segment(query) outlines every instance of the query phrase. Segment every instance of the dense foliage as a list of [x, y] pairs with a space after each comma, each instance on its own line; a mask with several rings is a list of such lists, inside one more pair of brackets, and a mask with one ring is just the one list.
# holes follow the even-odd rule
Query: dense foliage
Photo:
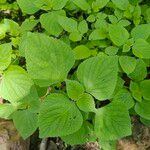
[[52, 137], [59, 137], [66, 143], [72, 145], [98, 141], [104, 150], [111, 150], [116, 149], [115, 144], [118, 139], [132, 134], [132, 130], [131, 117], [137, 114], [145, 125], [150, 125], [150, 22], [150, 4], [149, 0], [69, 0], [22, 0], [12, 1], [0, 0], [0, 66], [0, 95], [3, 99], [3, 102], [0, 106], [0, 118], [12, 119], [21, 136], [25, 139], [31, 135], [39, 128], [39, 138]]

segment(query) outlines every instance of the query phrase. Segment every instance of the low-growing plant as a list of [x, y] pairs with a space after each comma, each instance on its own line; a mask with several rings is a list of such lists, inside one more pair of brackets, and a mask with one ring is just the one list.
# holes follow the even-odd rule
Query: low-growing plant
[[80, 144], [97, 141], [104, 150], [111, 150], [116, 149], [116, 143], [118, 139], [131, 135], [132, 131], [131, 116], [138, 115], [143, 124], [150, 126], [150, 59], [150, 5], [149, 0], [22, 0], [12, 1], [0, 0], [0, 7], [1, 11], [0, 34], [0, 97], [4, 100], [0, 107], [0, 118], [8, 119], [12, 119], [21, 136], [25, 139], [32, 135], [39, 128], [39, 138], [54, 137], [59, 137], [66, 143], [71, 145]]

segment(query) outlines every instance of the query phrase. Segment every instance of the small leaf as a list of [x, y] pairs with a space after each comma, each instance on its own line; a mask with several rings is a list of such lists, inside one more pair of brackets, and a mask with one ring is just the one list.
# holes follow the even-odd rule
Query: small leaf
[[73, 3], [77, 6], [83, 10], [87, 10], [91, 7], [90, 6], [86, 0], [73, 0]]
[[141, 59], [138, 59], [136, 65], [135, 69], [134, 70], [132, 73], [128, 74], [128, 77], [132, 79], [132, 80], [139, 81], [144, 80], [142, 79], [146, 78], [147, 74], [147, 70], [145, 62]]
[[7, 44], [1, 44], [0, 47], [0, 71], [4, 70], [10, 65], [11, 61], [12, 46], [10, 43], [5, 43]]
[[37, 114], [32, 112], [29, 110], [18, 110], [20, 111], [16, 111], [15, 114], [14, 112], [12, 116], [14, 124], [16, 128], [19, 132], [21, 136], [25, 139], [32, 135], [36, 130], [38, 126], [38, 116]]
[[90, 55], [91, 57], [91, 52], [88, 47], [87, 47], [83, 45], [80, 45], [78, 46], [73, 49], [75, 54], [75, 58], [78, 60], [88, 58]]
[[112, 0], [112, 1], [115, 5], [116, 7], [122, 10], [126, 10], [129, 4], [129, 1], [127, 0]]
[[97, 29], [93, 30], [89, 37], [89, 40], [101, 40], [106, 38], [107, 36], [107, 32], [105, 30], [101, 29]]
[[101, 9], [106, 6], [109, 1], [110, 0], [97, 0], [93, 1], [92, 5], [92, 9], [96, 12], [97, 12]]
[[60, 24], [65, 31], [70, 32], [77, 32], [78, 31], [77, 27], [77, 23], [74, 19], [63, 16], [59, 16], [58, 19], [59, 24]]
[[150, 106], [150, 101], [142, 100], [142, 102], [140, 102], [136, 103], [135, 108], [136, 113], [141, 116], [141, 117], [145, 119], [150, 120], [150, 108], [149, 110]]
[[85, 93], [83, 94], [79, 97], [79, 98], [76, 103], [78, 104], [76, 105], [80, 108], [79, 109], [85, 112], [95, 112], [96, 111], [94, 99], [93, 98], [90, 94]]
[[124, 104], [117, 102], [112, 102], [112, 103], [102, 108], [98, 109], [95, 118], [95, 132], [99, 139], [103, 141], [116, 140], [123, 137], [131, 135], [131, 122], [129, 114]]
[[109, 55], [110, 56], [116, 55], [119, 49], [119, 48], [114, 46], [110, 46], [105, 49], [105, 53]]
[[127, 41], [129, 37], [129, 33], [128, 32], [123, 26], [117, 24], [115, 25], [110, 25], [109, 28], [109, 34], [110, 38], [114, 44], [118, 46], [122, 46]]
[[132, 94], [132, 95], [134, 98], [136, 100], [140, 102], [142, 101], [142, 93], [140, 87], [138, 83], [134, 82], [131, 81], [130, 86], [130, 90]]
[[7, 119], [9, 119], [9, 116], [15, 111], [15, 107], [13, 105], [6, 103], [4, 104], [0, 104], [0, 118]]
[[78, 100], [81, 94], [82, 95], [84, 93], [84, 89], [82, 85], [78, 82], [74, 80], [66, 80], [66, 83], [67, 93], [69, 97], [70, 98], [74, 100]]
[[150, 44], [146, 41], [143, 39], [139, 39], [137, 40], [136, 40], [133, 46], [133, 49], [132, 50], [134, 55], [140, 58], [142, 58], [149, 59], [150, 57]]
[[88, 32], [88, 25], [86, 21], [87, 20], [81, 20], [83, 21], [79, 22], [78, 29], [81, 34], [84, 34]]
[[74, 103], [74, 102], [71, 101], [65, 96], [66, 95], [53, 93], [54, 94], [50, 94], [43, 103], [40, 110], [39, 117], [39, 122], [40, 136], [41, 138], [45, 137], [49, 137], [49, 136], [53, 137], [62, 136], [66, 136], [73, 133], [77, 131], [81, 128], [83, 121], [82, 115]]
[[136, 66], [136, 59], [134, 57], [126, 56], [120, 56], [119, 59], [120, 64], [122, 68], [125, 73], [129, 74], [133, 72]]
[[82, 34], [78, 32], [72, 32], [71, 34], [70, 32], [69, 39], [74, 42], [81, 41], [82, 39]]
[[47, 13], [41, 15], [40, 17], [40, 21], [42, 25], [43, 29], [44, 27], [45, 29], [49, 34], [57, 36], [63, 31], [63, 29], [59, 23], [58, 22], [58, 17], [61, 15], [65, 15], [65, 12], [61, 10], [62, 11], [54, 11]]
[[150, 102], [150, 80], [146, 79], [148, 80], [145, 80], [141, 82], [140, 83], [140, 87], [142, 94], [142, 95], [145, 100], [149, 100]]

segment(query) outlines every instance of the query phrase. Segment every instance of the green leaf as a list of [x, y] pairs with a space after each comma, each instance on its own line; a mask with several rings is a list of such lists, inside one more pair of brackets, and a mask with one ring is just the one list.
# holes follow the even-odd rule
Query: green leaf
[[137, 63], [135, 58], [134, 57], [126, 56], [120, 56], [119, 59], [120, 64], [122, 68], [125, 73], [129, 74], [133, 72], [136, 66], [136, 62]]
[[89, 48], [83, 45], [80, 45], [78, 46], [73, 49], [74, 51], [76, 60], [84, 59], [89, 57], [90, 55], [91, 57], [91, 52]]
[[116, 7], [122, 10], [126, 10], [129, 4], [129, 1], [127, 0], [112, 0], [112, 1]]
[[140, 118], [140, 121], [145, 125], [149, 127], [150, 127], [150, 120], [144, 119], [145, 118]]
[[4, 104], [0, 104], [0, 118], [7, 119], [9, 119], [9, 117], [15, 110], [14, 106], [10, 104], [6, 103]]
[[83, 121], [82, 115], [74, 103], [75, 102], [70, 101], [65, 95], [61, 94], [57, 94], [53, 93], [54, 94], [50, 94], [43, 103], [39, 114], [39, 121], [40, 137], [49, 137], [49, 136], [53, 137], [62, 136], [66, 136], [70, 134], [74, 133], [80, 129], [82, 125]]
[[1, 44], [0, 47], [0, 71], [4, 70], [10, 65], [11, 61], [12, 46], [10, 43], [4, 43], [6, 44]]
[[85, 93], [83, 94], [79, 97], [79, 98], [76, 103], [78, 104], [76, 105], [80, 108], [79, 109], [85, 112], [95, 112], [96, 111], [94, 99], [93, 98], [90, 94]]
[[79, 22], [78, 29], [81, 34], [84, 34], [88, 32], [88, 25], [86, 21], [87, 20], [81, 20], [83, 21]]
[[77, 81], [73, 80], [66, 80], [66, 84], [67, 94], [69, 97], [70, 98], [74, 100], [78, 100], [81, 94], [82, 95], [84, 93], [84, 89], [82, 85]]
[[134, 30], [131, 31], [131, 36], [135, 39], [133, 40], [144, 39], [146, 40], [150, 35], [150, 24], [142, 24], [140, 25], [139, 25], [132, 29]]
[[102, 40], [106, 38], [107, 36], [107, 32], [105, 30], [101, 29], [97, 29], [93, 30], [89, 37], [89, 40]]
[[142, 58], [149, 59], [150, 57], [150, 44], [146, 41], [143, 39], [139, 39], [137, 40], [136, 40], [133, 46], [133, 47], [132, 51], [134, 55], [140, 58]]
[[97, 12], [104, 7], [105, 7], [110, 0], [96, 0], [94, 1], [93, 1], [92, 5], [92, 9], [96, 12]]
[[118, 65], [118, 61], [117, 57], [103, 56], [102, 57], [96, 56], [98, 57], [89, 58], [79, 65], [77, 72], [77, 76], [79, 80], [84, 86], [87, 92], [89, 93], [99, 100], [102, 100], [109, 99], [113, 93], [114, 92], [117, 81]]
[[52, 8], [55, 10], [61, 10], [64, 6], [65, 8], [65, 6], [69, 0], [51, 0], [52, 2]]
[[38, 116], [37, 114], [32, 112], [29, 110], [18, 110], [20, 111], [16, 111], [15, 114], [14, 112], [12, 116], [14, 124], [16, 128], [19, 132], [21, 136], [25, 139], [32, 135], [36, 130], [38, 126]]
[[73, 2], [77, 7], [81, 8], [81, 9], [86, 11], [87, 10], [91, 7], [90, 6], [86, 0], [73, 0]]
[[66, 44], [59, 40], [52, 38], [49, 37], [43, 34], [29, 33], [27, 37], [28, 45], [27, 45], [25, 50], [27, 66], [27, 69], [29, 73], [36, 83], [37, 84], [43, 87], [46, 86], [52, 85], [52, 84], [60, 82], [65, 80], [69, 71], [73, 65], [74, 63], [74, 56], [72, 51], [70, 47]]
[[63, 30], [63, 29], [59, 23], [58, 24], [58, 20], [59, 16], [64, 15], [65, 15], [65, 12], [61, 10], [62, 11], [54, 11], [47, 13], [41, 15], [40, 18], [40, 23], [41, 23], [43, 28], [45, 28], [45, 29], [48, 33], [52, 35], [59, 36], [59, 35]]
[[119, 21], [118, 24], [124, 27], [128, 26], [132, 23], [131, 22], [125, 19], [123, 19]]
[[133, 97], [134, 97], [134, 99], [140, 102], [142, 101], [142, 93], [140, 87], [138, 83], [134, 82], [131, 81], [130, 86], [131, 87], [129, 87]]
[[77, 24], [78, 26], [77, 21], [74, 20], [74, 19], [63, 16], [59, 16], [58, 19], [59, 24], [60, 24], [65, 31], [70, 32], [77, 32], [78, 31], [77, 26]]
[[27, 32], [28, 31], [32, 31], [35, 26], [37, 25], [38, 21], [39, 20], [34, 20], [34, 18], [31, 18], [27, 19], [21, 24], [20, 31], [22, 34]]
[[150, 102], [150, 80], [146, 79], [148, 80], [145, 80], [141, 82], [140, 83], [140, 87], [142, 94], [142, 95], [145, 100], [149, 100]]
[[150, 101], [145, 100], [141, 100], [143, 101], [141, 102], [136, 103], [135, 108], [136, 113], [141, 116], [141, 117], [145, 119], [150, 120], [150, 108], [149, 110], [150, 106]]
[[0, 85], [0, 96], [5, 99], [11, 102], [16, 102], [20, 100], [29, 94], [31, 87], [33, 84], [33, 82], [25, 70], [18, 66], [10, 66], [4, 73], [2, 77], [2, 79]]
[[128, 78], [129, 76], [132, 80], [139, 81], [144, 80], [142, 79], [146, 78], [147, 74], [147, 70], [145, 62], [141, 59], [138, 59], [136, 65], [136, 66], [133, 72], [129, 74], [128, 73]]
[[121, 89], [121, 91], [120, 89], [114, 97], [113, 100], [114, 102], [117, 101], [125, 104], [128, 109], [132, 108], [134, 105], [134, 101], [130, 92], [126, 89]]
[[18, 36], [20, 32], [20, 29], [19, 24], [12, 20], [8, 19], [4, 19], [4, 23], [7, 27], [9, 33], [10, 31], [10, 35], [13, 36]]
[[88, 142], [91, 142], [91, 138], [92, 134], [91, 124], [87, 123], [89, 122], [84, 122], [81, 128], [76, 132], [67, 136], [61, 137], [64, 142], [70, 145], [84, 144]]
[[29, 0], [17, 0], [17, 2], [19, 6], [23, 12], [29, 14], [33, 14], [39, 10], [39, 8], [37, 8], [34, 4], [34, 2], [37, 0], [31, 0], [33, 1]]
[[109, 28], [109, 34], [110, 38], [114, 44], [118, 46], [123, 46], [121, 45], [125, 44], [129, 37], [129, 33], [128, 32], [123, 26], [116, 24], [114, 25], [110, 25]]
[[82, 39], [82, 34], [77, 31], [78, 32], [74, 32], [70, 33], [69, 38], [70, 40], [74, 42], [81, 41]]
[[105, 49], [105, 53], [111, 56], [116, 55], [119, 49], [119, 48], [114, 46], [110, 46]]
[[116, 140], [114, 141], [99, 141], [99, 144], [103, 150], [116, 150], [117, 148], [117, 141]]
[[95, 117], [95, 132], [99, 139], [103, 141], [103, 140], [107, 141], [112, 140], [116, 140], [123, 137], [131, 135], [131, 123], [129, 114], [124, 104], [117, 102], [112, 102], [112, 103], [102, 108], [98, 109], [98, 110]]

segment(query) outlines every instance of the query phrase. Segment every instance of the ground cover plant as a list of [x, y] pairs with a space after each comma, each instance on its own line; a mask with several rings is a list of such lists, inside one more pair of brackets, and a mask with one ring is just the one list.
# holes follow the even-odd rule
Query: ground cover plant
[[97, 141], [104, 150], [111, 150], [116, 149], [116, 141], [132, 134], [131, 116], [135, 115], [139, 116], [142, 123], [148, 126], [150, 125], [150, 22], [150, 4], [149, 0], [22, 0], [12, 1], [0, 0], [1, 19], [0, 26], [0, 96], [2, 99], [0, 106], [0, 118], [8, 119], [12, 119], [20, 135], [25, 139], [29, 137], [38, 129], [40, 138], [53, 137], [59, 137], [67, 144], [74, 145]]

